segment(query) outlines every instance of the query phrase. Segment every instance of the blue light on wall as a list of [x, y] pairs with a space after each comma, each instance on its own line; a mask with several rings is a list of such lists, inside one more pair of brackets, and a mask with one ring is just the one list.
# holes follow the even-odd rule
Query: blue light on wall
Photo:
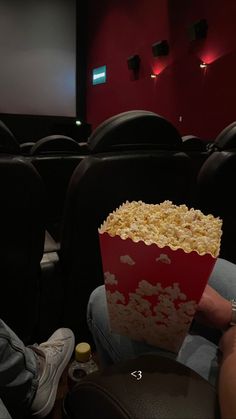
[[106, 82], [106, 66], [103, 66], [93, 69], [92, 76], [92, 84], [94, 85], [101, 84]]

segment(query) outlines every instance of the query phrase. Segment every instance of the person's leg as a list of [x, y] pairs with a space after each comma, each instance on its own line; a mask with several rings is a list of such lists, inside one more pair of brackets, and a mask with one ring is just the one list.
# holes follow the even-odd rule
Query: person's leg
[[60, 377], [72, 354], [74, 347], [74, 335], [70, 329], [58, 329], [46, 342], [34, 347], [26, 347], [23, 343], [9, 327], [0, 319], [0, 397], [11, 415], [15, 418], [22, 418], [30, 412], [35, 418], [43, 418], [49, 413], [53, 406], [55, 400], [57, 387]]
[[218, 258], [209, 279], [208, 284], [213, 288], [220, 294], [225, 298], [229, 300], [236, 298], [236, 265], [224, 259]]
[[28, 410], [34, 396], [38, 384], [37, 371], [37, 365], [35, 353], [29, 348], [25, 347], [23, 343], [9, 327], [0, 319], [0, 397], [8, 409], [12, 409], [11, 414], [19, 412], [19, 416], [25, 414]]
[[[229, 300], [236, 297], [236, 265], [224, 259], [218, 258], [216, 262], [213, 270], [209, 278], [208, 283], [214, 289], [225, 298]], [[191, 324], [191, 333], [194, 334], [200, 335], [217, 344], [222, 335], [222, 331], [212, 328], [208, 327], [195, 321]]]
[[116, 363], [122, 360], [132, 358], [145, 353], [154, 353], [173, 358], [191, 368], [213, 384], [215, 384], [218, 371], [217, 356], [217, 346], [200, 336], [195, 336], [187, 335], [183, 344], [177, 356], [174, 354], [141, 342], [135, 341], [110, 331], [105, 291], [104, 286], [100, 286], [92, 292], [88, 304], [87, 321], [93, 336], [103, 368], [112, 363]]
[[0, 398], [0, 419], [12, 419], [9, 413], [1, 400]]

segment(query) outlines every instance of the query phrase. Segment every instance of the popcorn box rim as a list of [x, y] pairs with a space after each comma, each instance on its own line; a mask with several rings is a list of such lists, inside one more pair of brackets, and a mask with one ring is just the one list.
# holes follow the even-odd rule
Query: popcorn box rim
[[201, 257], [207, 256], [212, 258], [212, 259], [216, 260], [219, 256], [220, 248], [217, 255], [218, 256], [213, 256], [212, 253], [208, 252], [206, 253], [202, 253], [202, 254], [195, 250], [193, 250], [189, 252], [185, 251], [183, 248], [179, 247], [173, 247], [169, 245], [162, 246], [154, 242], [148, 243], [141, 239], [136, 241], [129, 237], [125, 238], [123, 238], [119, 235], [118, 234], [112, 235], [107, 232], [102, 232], [100, 228], [98, 229], [99, 235], [104, 235], [109, 237], [110, 238], [118, 238], [124, 241], [129, 241], [133, 243], [134, 244], [140, 243], [140, 242], [147, 246], [152, 246], [156, 247], [160, 249], [169, 249], [174, 252], [181, 252], [186, 254], [187, 255], [195, 254]]

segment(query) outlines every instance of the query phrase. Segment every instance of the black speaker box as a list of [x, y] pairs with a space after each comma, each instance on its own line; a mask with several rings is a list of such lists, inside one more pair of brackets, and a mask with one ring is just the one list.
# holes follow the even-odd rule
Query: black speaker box
[[207, 34], [208, 26], [206, 19], [201, 19], [189, 27], [189, 37], [191, 41], [196, 40], [198, 40], [206, 38]]
[[132, 55], [134, 56], [130, 56], [127, 60], [128, 68], [131, 70], [137, 71], [139, 69], [140, 63], [140, 59], [139, 55]]
[[163, 40], [153, 44], [152, 47], [152, 52], [154, 57], [163, 56], [164, 56], [168, 55], [169, 51], [169, 45], [167, 40]]

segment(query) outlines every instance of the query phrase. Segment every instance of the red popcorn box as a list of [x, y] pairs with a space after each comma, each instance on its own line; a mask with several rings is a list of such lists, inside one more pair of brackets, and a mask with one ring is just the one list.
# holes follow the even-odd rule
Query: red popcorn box
[[107, 301], [111, 331], [122, 335], [126, 335], [135, 340], [141, 341], [174, 352], [178, 352], [188, 331], [196, 310], [196, 306], [201, 297], [215, 263], [217, 259], [208, 254], [201, 256], [195, 251], [186, 254], [182, 249], [173, 250], [169, 247], [160, 248], [155, 244], [147, 245], [142, 241], [135, 243], [129, 238], [123, 239], [119, 236], [112, 237], [107, 233], [99, 233]]
[[118, 235], [111, 236], [106, 232], [99, 231], [99, 236], [109, 317], [111, 331], [129, 337], [134, 340], [141, 341], [177, 353], [179, 350], [188, 331], [198, 304], [214, 266], [217, 258], [208, 253], [201, 255], [196, 251], [186, 252], [180, 248], [175, 250], [168, 246], [160, 247], [156, 244], [147, 244], [143, 241], [134, 241], [130, 238], [122, 238]]

